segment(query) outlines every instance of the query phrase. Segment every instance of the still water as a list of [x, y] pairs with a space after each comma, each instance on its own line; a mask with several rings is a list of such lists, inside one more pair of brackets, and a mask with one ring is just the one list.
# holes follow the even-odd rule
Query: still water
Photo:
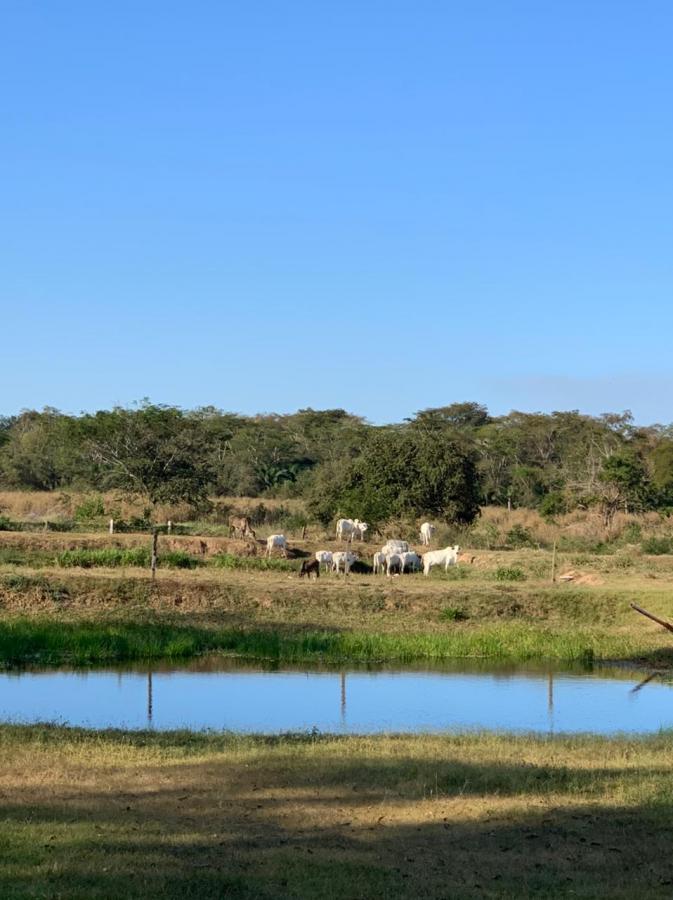
[[617, 733], [622, 732], [650, 732], [673, 727], [673, 686], [657, 677], [643, 684], [643, 674], [627, 670], [597, 667], [592, 670], [485, 666], [463, 662], [425, 669], [374, 669], [262, 668], [219, 659], [207, 659], [181, 667], [72, 670], [34, 670], [0, 673], [0, 720], [16, 722], [50, 722], [98, 728], [228, 730], [272, 733], [317, 729], [322, 732], [359, 733], [400, 732], [434, 732], [482, 729], [509, 731]]

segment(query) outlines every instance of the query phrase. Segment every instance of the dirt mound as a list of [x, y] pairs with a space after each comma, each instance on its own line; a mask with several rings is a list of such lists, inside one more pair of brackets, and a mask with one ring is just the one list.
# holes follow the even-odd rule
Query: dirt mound
[[558, 575], [558, 581], [562, 583], [569, 583], [579, 585], [600, 585], [604, 584], [604, 579], [596, 573], [588, 573], [575, 570], [569, 570]]

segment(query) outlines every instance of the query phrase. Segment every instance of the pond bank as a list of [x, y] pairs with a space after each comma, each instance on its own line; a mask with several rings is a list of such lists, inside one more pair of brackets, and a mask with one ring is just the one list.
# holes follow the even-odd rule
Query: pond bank
[[215, 577], [198, 572], [160, 573], [154, 585], [146, 576], [112, 573], [21, 572], [0, 572], [0, 664], [17, 665], [27, 662], [88, 664], [139, 659], [184, 658], [215, 651], [249, 658], [288, 661], [403, 661], [480, 657], [521, 661], [546, 658], [565, 661], [618, 660], [668, 667], [673, 659], [673, 642], [663, 629], [635, 614], [629, 606], [633, 599], [665, 618], [673, 615], [670, 591], [663, 586], [631, 584], [600, 588], [522, 584], [457, 583], [411, 576], [389, 580], [364, 576], [307, 583], [284, 573], [225, 572]]

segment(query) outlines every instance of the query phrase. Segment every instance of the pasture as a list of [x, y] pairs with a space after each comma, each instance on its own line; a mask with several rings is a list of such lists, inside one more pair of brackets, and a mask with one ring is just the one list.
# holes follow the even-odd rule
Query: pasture
[[673, 783], [673, 743], [668, 735], [645, 739], [543, 738], [484, 735], [441, 737], [336, 738], [302, 734], [269, 738], [179, 733], [96, 733], [53, 727], [0, 727], [3, 763], [0, 775], [3, 862], [0, 871], [2, 897], [133, 898], [402, 898], [643, 897], [670, 898], [673, 870], [670, 854]]
[[[359, 737], [310, 734], [263, 736], [86, 730], [1, 724], [3, 764], [0, 776], [3, 859], [0, 875], [2, 897], [415, 897], [593, 897], [670, 896], [673, 872], [669, 859], [673, 741], [668, 733], [648, 738], [545, 737], [487, 734]], [[508, 660], [611, 661], [646, 671], [671, 667], [673, 644], [667, 632], [630, 610], [633, 601], [667, 618], [673, 618], [673, 556], [645, 552], [633, 529], [609, 548], [557, 549], [552, 583], [552, 551], [544, 539], [514, 548], [463, 545], [469, 559], [444, 570], [388, 577], [361, 570], [299, 579], [299, 566], [319, 549], [344, 549], [331, 534], [302, 526], [300, 509], [296, 527], [288, 532], [289, 555], [265, 557], [265, 537], [281, 530], [275, 520], [257, 528], [257, 541], [228, 538], [226, 525], [185, 523], [159, 539], [159, 566], [154, 581], [148, 568], [149, 535], [140, 531], [109, 535], [102, 522], [74, 528], [30, 529], [0, 531], [0, 659], [8, 668], [32, 663], [81, 665], [124, 660], [185, 659], [207, 652], [286, 662], [431, 661], [460, 657]], [[369, 562], [381, 540], [350, 545]]]

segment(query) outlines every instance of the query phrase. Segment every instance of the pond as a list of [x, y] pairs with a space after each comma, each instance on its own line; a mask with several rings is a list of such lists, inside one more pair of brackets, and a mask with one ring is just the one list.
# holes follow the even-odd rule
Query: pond
[[223, 730], [272, 733], [311, 730], [336, 733], [444, 732], [480, 729], [553, 733], [591, 732], [605, 735], [620, 732], [651, 732], [673, 727], [673, 686], [657, 677], [644, 682], [643, 674], [622, 668], [565, 669], [548, 667], [496, 666], [463, 661], [431, 668], [365, 668], [345, 670], [251, 666], [236, 661], [209, 658], [182, 666], [159, 665], [111, 669], [10, 671], [0, 674], [0, 720], [7, 722], [50, 722], [95, 728]]

